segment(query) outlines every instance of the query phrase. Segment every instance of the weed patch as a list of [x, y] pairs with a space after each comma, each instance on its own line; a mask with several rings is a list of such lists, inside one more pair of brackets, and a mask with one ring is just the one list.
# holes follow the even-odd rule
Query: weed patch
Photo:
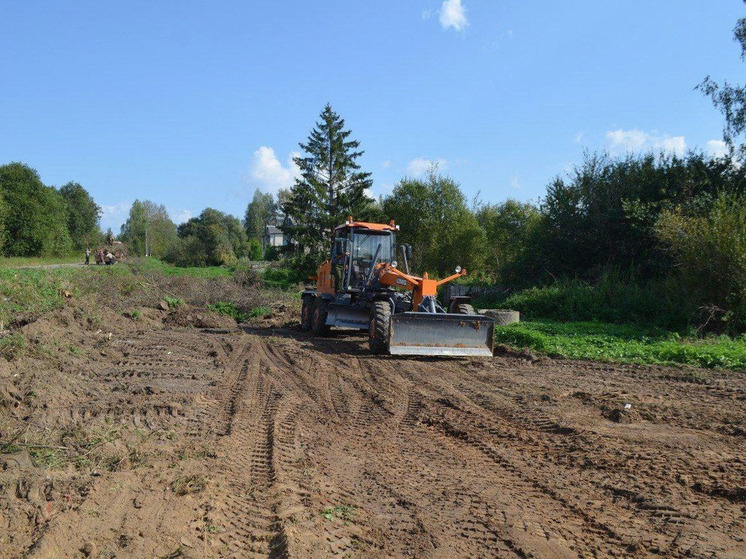
[[330, 521], [334, 521], [336, 519], [340, 519], [346, 522], [352, 522], [356, 515], [356, 507], [349, 505], [336, 505], [336, 506], [328, 508], [322, 510], [321, 516]]
[[238, 322], [242, 322], [250, 317], [250, 313], [243, 312], [237, 308], [235, 304], [231, 302], [220, 301], [216, 303], [208, 306], [209, 309], [215, 312], [233, 317]]
[[271, 314], [271, 310], [265, 307], [256, 307], [251, 310], [249, 314], [250, 318], [260, 318], [265, 316]]
[[18, 356], [27, 348], [27, 342], [25, 336], [19, 332], [18, 333], [10, 334], [0, 337], [0, 354], [9, 361]]
[[181, 476], [172, 482], [171, 487], [175, 494], [182, 496], [200, 492], [205, 489], [207, 482], [202, 476], [196, 475], [191, 475], [189, 476]]
[[734, 339], [724, 336], [701, 339], [683, 338], [678, 334], [658, 328], [648, 328], [632, 325], [621, 325], [592, 322], [574, 322], [564, 323], [544, 321], [540, 322], [530, 322], [495, 327], [495, 341], [521, 349], [526, 347], [541, 353], [569, 358], [649, 364], [685, 364], [708, 368], [746, 369], [746, 338]]

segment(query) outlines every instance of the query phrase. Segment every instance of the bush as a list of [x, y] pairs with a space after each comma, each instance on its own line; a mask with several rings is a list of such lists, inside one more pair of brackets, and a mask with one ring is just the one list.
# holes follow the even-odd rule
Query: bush
[[261, 281], [261, 277], [258, 271], [252, 267], [250, 263], [246, 259], [242, 259], [231, 269], [233, 281], [242, 287], [255, 286]]
[[291, 268], [281, 267], [269, 267], [264, 270], [263, 280], [266, 286], [277, 287], [283, 289], [287, 289], [296, 288], [299, 282], [303, 281], [297, 271]]
[[477, 298], [474, 303], [480, 307], [500, 307], [518, 310], [526, 320], [551, 320], [560, 322], [581, 321], [595, 321], [619, 324], [646, 324], [674, 330], [685, 330], [696, 318], [697, 306], [687, 294], [686, 289], [674, 280], [649, 281], [643, 287], [631, 281], [626, 282], [614, 275], [606, 275], [596, 286], [577, 280], [556, 282], [553, 286], [532, 288], [500, 298]]
[[733, 332], [742, 332], [746, 327], [746, 195], [723, 193], [718, 196], [709, 212], [703, 217], [685, 215], [682, 208], [662, 213], [656, 230], [659, 237], [670, 250], [682, 278], [693, 290], [697, 290], [700, 303], [721, 310], [720, 322]]
[[244, 321], [253, 315], [249, 313], [239, 310], [234, 303], [230, 302], [220, 301], [207, 307], [211, 310], [232, 317], [239, 323]]
[[261, 243], [258, 239], [252, 238], [247, 241], [247, 256], [249, 260], [254, 261], [258, 261], [262, 260], [262, 247]]

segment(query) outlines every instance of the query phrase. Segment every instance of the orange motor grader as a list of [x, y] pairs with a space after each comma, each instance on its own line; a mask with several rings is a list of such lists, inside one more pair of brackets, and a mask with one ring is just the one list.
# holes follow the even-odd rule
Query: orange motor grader
[[368, 332], [370, 351], [375, 354], [469, 356], [492, 356], [494, 323], [492, 319], [475, 313], [468, 296], [453, 297], [442, 305], [437, 298], [437, 287], [466, 274], [466, 270], [456, 267], [454, 274], [441, 280], [430, 279], [426, 272], [420, 277], [410, 274], [408, 262], [411, 257], [411, 246], [401, 245], [403, 270], [397, 264], [395, 237], [399, 228], [393, 221], [388, 224], [358, 222], [350, 219], [334, 229], [331, 258], [319, 266], [316, 278], [316, 288], [303, 290], [301, 325], [303, 330], [312, 330], [315, 335], [324, 335], [332, 327], [364, 330]]

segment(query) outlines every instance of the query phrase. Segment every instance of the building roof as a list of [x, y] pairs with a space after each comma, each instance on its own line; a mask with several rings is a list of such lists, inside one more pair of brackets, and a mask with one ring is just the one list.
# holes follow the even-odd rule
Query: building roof
[[265, 234], [268, 235], [272, 235], [283, 234], [283, 232], [277, 227], [273, 225], [267, 225], [266, 227]]

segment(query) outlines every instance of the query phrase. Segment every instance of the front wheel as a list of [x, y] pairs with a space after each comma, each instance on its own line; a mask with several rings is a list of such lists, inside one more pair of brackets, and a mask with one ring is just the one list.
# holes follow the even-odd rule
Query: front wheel
[[301, 318], [301, 331], [307, 331], [311, 330], [313, 317], [314, 307], [315, 306], [314, 301], [315, 298], [309, 297], [304, 297], [302, 301]]
[[323, 300], [319, 300], [314, 304], [312, 323], [312, 329], [314, 334], [318, 336], [326, 335], [330, 331], [330, 326], [326, 325], [328, 312], [327, 311], [327, 302]]
[[369, 348], [372, 354], [389, 354], [389, 341], [391, 317], [391, 307], [388, 301], [375, 301], [371, 311], [369, 326]]

